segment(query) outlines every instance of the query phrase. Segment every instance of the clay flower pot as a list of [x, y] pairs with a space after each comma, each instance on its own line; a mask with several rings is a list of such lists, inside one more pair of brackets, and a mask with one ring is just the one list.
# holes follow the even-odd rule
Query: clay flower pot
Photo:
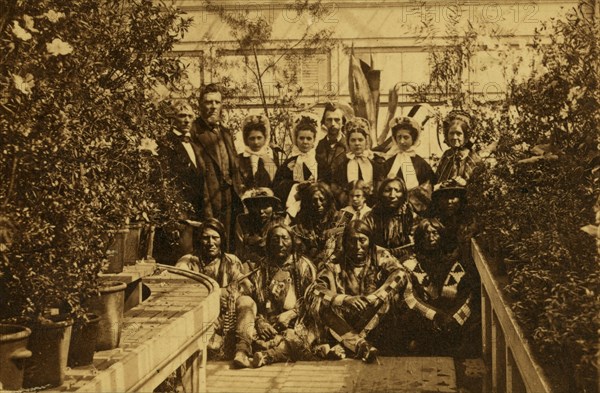
[[29, 348], [32, 353], [32, 357], [26, 360], [25, 371], [23, 385], [26, 388], [45, 387], [53, 387], [60, 386], [64, 380], [67, 363], [70, 339], [73, 322], [66, 314], [52, 316], [48, 316], [45, 321], [33, 327], [29, 342]]
[[24, 326], [8, 324], [0, 324], [0, 389], [7, 390], [19, 390], [22, 388], [24, 369], [24, 360], [32, 356], [32, 352], [26, 349], [31, 331], [31, 330]]
[[126, 284], [118, 281], [107, 281], [100, 283], [100, 296], [93, 301], [89, 309], [94, 313], [100, 317], [96, 347], [97, 351], [113, 349], [119, 346], [123, 317]]
[[127, 236], [130, 229], [120, 229], [115, 232], [115, 236], [114, 240], [112, 244], [108, 250], [108, 263], [103, 270], [104, 273], [112, 273], [114, 274], [123, 272], [126, 254], [126, 246]]
[[99, 327], [100, 317], [95, 314], [90, 313], [86, 314], [87, 320], [74, 323], [72, 332], [68, 358], [68, 366], [71, 367], [85, 366], [92, 363], [96, 345]]

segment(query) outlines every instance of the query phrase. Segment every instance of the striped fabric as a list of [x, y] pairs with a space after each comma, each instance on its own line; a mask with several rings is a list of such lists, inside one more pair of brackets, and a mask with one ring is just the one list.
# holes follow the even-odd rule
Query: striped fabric
[[[438, 310], [441, 311], [450, 312], [453, 318], [462, 326], [471, 314], [471, 294], [462, 302], [459, 297], [459, 287], [463, 279], [466, 279], [466, 273], [464, 268], [459, 261], [455, 261], [452, 265], [447, 274], [440, 289], [436, 289], [429, 276], [417, 259], [412, 258], [403, 262], [403, 265], [412, 273], [413, 281], [408, 284], [404, 293], [404, 300], [409, 308], [416, 311], [428, 319], [433, 320]], [[450, 310], [446, 310], [451, 303]], [[443, 304], [445, 306], [437, 306]]]
[[471, 309], [470, 305], [472, 297], [470, 294], [466, 301], [462, 306], [453, 316], [454, 319], [462, 326], [466, 321], [471, 314]]
[[409, 280], [404, 293], [404, 299], [409, 308], [418, 312], [422, 315], [431, 321], [435, 317], [436, 311], [426, 303], [416, 296], [414, 290], [413, 285]]
[[459, 176], [465, 180], [469, 180], [477, 164], [481, 162], [481, 158], [474, 152], [468, 149], [464, 148], [459, 150], [453, 149], [446, 150], [443, 154], [441, 158], [436, 171], [437, 183], [442, 183]]
[[[382, 275], [387, 280], [377, 288], [371, 289], [372, 285], [358, 285], [350, 279], [352, 274], [338, 264], [327, 264], [307, 296], [308, 308], [313, 311], [314, 317], [318, 318], [326, 310], [332, 310], [338, 317], [343, 319], [343, 301], [348, 295], [363, 296], [370, 302], [369, 312], [361, 316], [357, 327], [352, 327], [353, 331], [352, 335], [365, 335], [377, 326], [382, 316], [390, 310], [392, 302], [409, 282], [409, 272], [385, 249], [377, 247], [368, 265], [365, 276], [373, 276], [374, 283], [380, 281]], [[340, 333], [338, 340], [346, 342], [349, 338]], [[336, 327], [327, 325], [331, 330]], [[359, 288], [365, 289], [364, 294]], [[347, 323], [341, 320], [342, 325]], [[371, 281], [370, 277], [367, 281]]]

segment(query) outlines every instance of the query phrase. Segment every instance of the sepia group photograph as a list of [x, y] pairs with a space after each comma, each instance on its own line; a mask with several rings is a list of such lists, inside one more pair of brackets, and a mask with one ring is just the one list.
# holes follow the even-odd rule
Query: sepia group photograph
[[2, 0], [0, 4], [0, 392], [286, 393], [600, 393], [600, 0]]

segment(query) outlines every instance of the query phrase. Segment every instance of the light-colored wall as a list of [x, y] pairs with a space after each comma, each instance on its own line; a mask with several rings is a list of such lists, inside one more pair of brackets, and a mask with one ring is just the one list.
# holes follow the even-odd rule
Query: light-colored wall
[[[355, 54], [367, 62], [372, 58], [376, 69], [381, 69], [381, 97], [378, 129], [382, 130], [387, 111], [387, 90], [399, 81], [411, 84], [425, 83], [429, 76], [428, 55], [425, 51], [419, 28], [427, 18], [432, 18], [438, 33], [435, 40], [443, 44], [445, 25], [453, 18], [460, 18], [460, 25], [464, 26], [468, 23], [502, 32], [503, 42], [525, 53], [526, 44], [531, 41], [535, 29], [543, 22], [559, 16], [576, 5], [576, 1], [462, 1], [459, 9], [453, 1], [429, 1], [425, 2], [380, 0], [376, 1], [355, 0], [335, 1], [324, 1], [330, 12], [318, 21], [298, 17], [290, 7], [293, 2], [256, 0], [252, 1], [227, 0], [218, 2], [230, 12], [250, 11], [248, 17], [252, 19], [263, 17], [273, 22], [273, 45], [277, 46], [298, 38], [309, 24], [314, 28], [332, 28], [337, 44], [319, 63], [317, 85], [307, 88], [306, 101], [323, 102], [327, 93], [336, 92], [340, 100], [349, 102], [348, 81], [349, 47], [353, 45]], [[200, 0], [175, 0], [174, 2], [194, 18], [192, 27], [175, 51], [194, 58], [195, 80], [196, 85], [210, 81], [210, 72], [202, 65], [201, 54], [209, 52], [214, 44], [224, 47], [235, 47], [229, 28], [221, 22], [217, 14], [206, 10]], [[490, 96], [504, 88], [502, 68], [508, 65], [489, 50], [494, 44], [490, 41], [488, 51], [478, 53], [473, 61], [476, 73], [469, 75], [469, 88]], [[419, 149], [423, 156], [441, 152], [436, 139], [425, 137]], [[407, 87], [397, 113], [406, 114], [413, 104], [410, 100]], [[486, 41], [480, 44], [485, 47]]]

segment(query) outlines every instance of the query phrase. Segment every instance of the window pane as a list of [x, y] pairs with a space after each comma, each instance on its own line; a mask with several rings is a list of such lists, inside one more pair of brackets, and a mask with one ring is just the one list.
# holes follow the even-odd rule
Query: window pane
[[193, 56], [185, 55], [180, 58], [180, 60], [186, 68], [186, 72], [185, 83], [190, 85], [190, 87], [196, 90], [199, 89], [202, 83], [202, 59], [201, 55]]
[[[303, 87], [303, 96], [325, 95], [324, 90], [329, 87], [328, 68], [329, 61], [327, 54], [316, 54], [308, 57], [304, 56], [287, 56], [281, 57], [281, 53], [272, 52], [258, 55], [258, 62], [262, 75], [262, 83], [266, 97], [276, 97], [279, 93], [278, 86], [285, 86], [289, 84], [297, 84]], [[259, 92], [256, 79], [253, 71], [257, 71], [254, 56], [248, 56], [248, 68], [245, 64], [245, 59], [243, 55], [231, 53], [225, 53], [220, 56], [221, 66], [216, 72], [221, 78], [226, 77], [233, 83], [247, 91], [251, 97], [259, 97]]]

